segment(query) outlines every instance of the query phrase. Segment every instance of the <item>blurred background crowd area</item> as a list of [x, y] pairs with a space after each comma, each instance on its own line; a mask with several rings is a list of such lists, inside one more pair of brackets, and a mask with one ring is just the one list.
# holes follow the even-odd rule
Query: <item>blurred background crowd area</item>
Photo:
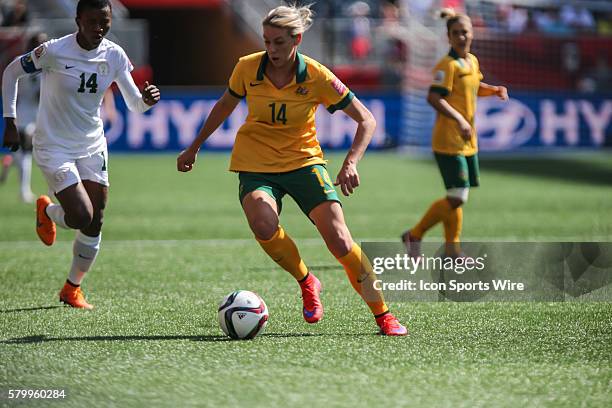
[[[511, 97], [510, 102], [502, 103], [495, 98], [479, 98], [476, 121], [481, 151], [500, 153], [537, 150], [599, 149], [612, 146], [612, 0], [298, 0], [298, 4], [311, 4], [316, 14], [313, 25], [304, 37], [299, 51], [325, 64], [360, 97], [375, 115], [378, 126], [369, 148], [429, 152], [435, 112], [427, 102], [427, 93], [432, 80], [432, 68], [449, 50], [446, 23], [439, 15], [440, 9], [449, 8], [468, 14], [472, 18], [474, 29], [473, 53], [478, 57], [485, 83], [507, 86]], [[224, 88], [239, 57], [264, 49], [261, 23], [268, 11], [281, 4], [281, 0], [111, 0], [113, 7], [113, 27], [107, 37], [124, 48], [135, 66], [132, 76], [140, 87], [147, 81], [160, 86], [163, 100], [145, 115], [130, 114], [114, 88], [118, 114], [106, 124], [105, 133], [110, 149], [116, 151], [155, 151], [183, 149], [194, 139], [203, 120]], [[77, 0], [0, 0], [0, 69], [26, 50], [28, 41], [36, 32], [46, 32], [50, 38], [57, 38], [76, 31], [75, 16]], [[330, 115], [323, 109], [317, 116], [318, 139], [325, 149], [342, 149], [350, 146], [354, 134], [353, 123], [343, 115]], [[232, 148], [236, 132], [248, 110], [241, 103], [236, 112], [207, 140], [206, 149], [225, 150]]]
[[[302, 52], [328, 65], [352, 88], [366, 90], [408, 90], [427, 87], [431, 68], [448, 47], [444, 21], [439, 18], [439, 9], [446, 8], [467, 13], [472, 19], [475, 32], [473, 51], [479, 58], [487, 80], [506, 84], [514, 90], [598, 92], [612, 89], [612, 2], [607, 0], [560, 1], [554, 0], [329, 0], [314, 2], [315, 24], [305, 37]], [[124, 46], [137, 69], [133, 72], [138, 83], [151, 79], [160, 85], [193, 86], [223, 86], [239, 56], [261, 49], [261, 21], [266, 12], [281, 3], [271, 0], [113, 0], [114, 24], [109, 38]], [[25, 51], [26, 40], [33, 32], [44, 31], [54, 38], [75, 31], [74, 17], [77, 0], [0, 0], [0, 68]]]

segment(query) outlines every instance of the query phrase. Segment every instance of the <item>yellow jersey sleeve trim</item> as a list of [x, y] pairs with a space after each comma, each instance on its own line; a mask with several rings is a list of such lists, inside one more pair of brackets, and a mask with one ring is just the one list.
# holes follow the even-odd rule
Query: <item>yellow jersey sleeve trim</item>
[[333, 113], [338, 110], [342, 110], [348, 106], [353, 99], [354, 98], [354, 94], [352, 91], [348, 91], [350, 92], [339, 102], [333, 105], [331, 105], [327, 108], [328, 112]]
[[450, 93], [448, 89], [442, 86], [438, 86], [432, 85], [431, 87], [430, 85], [429, 91], [432, 92], [437, 93], [443, 96], [447, 96]]
[[240, 99], [244, 99], [246, 95], [241, 95], [234, 91], [230, 88], [229, 87], [227, 88], [229, 93], [236, 98]]

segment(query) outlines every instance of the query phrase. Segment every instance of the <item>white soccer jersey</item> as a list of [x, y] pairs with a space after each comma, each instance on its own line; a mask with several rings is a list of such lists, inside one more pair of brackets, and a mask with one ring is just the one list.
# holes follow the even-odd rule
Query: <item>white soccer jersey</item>
[[2, 92], [4, 117], [16, 117], [17, 82], [22, 76], [42, 71], [40, 103], [34, 139], [35, 149], [67, 153], [76, 158], [88, 156], [103, 151], [106, 146], [100, 112], [100, 108], [104, 93], [114, 80], [116, 81], [129, 109], [138, 112], [144, 112], [150, 108], [144, 101], [130, 74], [133, 67], [122, 48], [105, 38], [97, 48], [89, 51], [78, 46], [75, 33], [59, 39], [48, 41], [31, 52], [16, 59], [8, 65], [3, 74]]
[[[42, 69], [42, 82], [39, 111], [37, 118], [37, 127], [34, 138], [34, 147], [40, 149], [66, 151], [76, 155], [89, 155], [105, 149], [105, 143], [102, 119], [100, 117], [100, 107], [105, 91], [122, 72], [129, 72], [134, 68], [121, 47], [104, 38], [97, 48], [87, 51], [77, 43], [76, 32], [59, 39], [53, 39], [43, 44], [30, 53], [32, 62], [36, 69]], [[23, 70], [29, 71], [22, 60]]]

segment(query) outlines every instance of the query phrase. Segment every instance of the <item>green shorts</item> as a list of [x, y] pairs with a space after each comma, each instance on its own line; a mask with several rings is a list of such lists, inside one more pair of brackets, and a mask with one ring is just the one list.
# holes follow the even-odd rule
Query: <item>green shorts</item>
[[480, 171], [479, 170], [478, 155], [467, 156], [459, 155], [451, 155], [434, 152], [434, 155], [444, 182], [445, 189], [456, 188], [475, 187], [479, 186]]
[[256, 190], [260, 190], [265, 192], [275, 199], [280, 214], [282, 207], [282, 199], [287, 193], [291, 196], [307, 217], [313, 208], [326, 201], [334, 201], [341, 203], [338, 195], [324, 165], [316, 164], [288, 172], [280, 173], [265, 173], [239, 172], [239, 198], [241, 203], [247, 194]]

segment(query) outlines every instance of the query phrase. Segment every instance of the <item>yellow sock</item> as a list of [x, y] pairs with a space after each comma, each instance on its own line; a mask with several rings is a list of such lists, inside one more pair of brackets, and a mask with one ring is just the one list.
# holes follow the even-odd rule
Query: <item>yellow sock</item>
[[279, 225], [278, 229], [271, 239], [267, 240], [260, 240], [256, 238], [259, 243], [266, 253], [279, 265], [293, 276], [297, 281], [301, 280], [306, 276], [308, 272], [307, 268], [302, 259], [294, 242], [285, 232], [283, 228]]
[[460, 238], [462, 227], [463, 212], [461, 207], [452, 210], [448, 218], [444, 222], [444, 226], [446, 246], [446, 254], [451, 256], [454, 255], [458, 255], [461, 253]]
[[369, 259], [363, 254], [361, 249], [358, 245], [354, 243], [350, 252], [337, 260], [343, 265], [350, 282], [353, 287], [360, 295], [367, 304], [370, 309], [375, 316], [387, 312], [388, 308], [385, 303], [382, 291], [375, 289], [374, 284], [376, 277], [373, 271]]
[[449, 216], [444, 223], [445, 231], [445, 238], [446, 242], [459, 242], [462, 228], [462, 223], [463, 215], [462, 208], [458, 207], [450, 211]]
[[411, 235], [418, 239], [422, 239], [425, 232], [441, 221], [444, 221], [449, 216], [452, 209], [447, 199], [443, 198], [434, 202], [416, 226], [410, 230]]

